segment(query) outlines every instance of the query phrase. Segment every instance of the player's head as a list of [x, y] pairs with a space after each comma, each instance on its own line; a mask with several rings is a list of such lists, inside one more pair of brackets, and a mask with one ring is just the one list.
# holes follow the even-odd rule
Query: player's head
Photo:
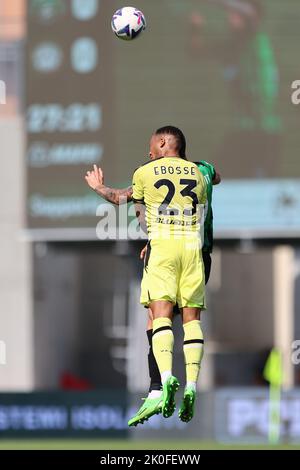
[[228, 17], [229, 23], [232, 29], [237, 32], [247, 32], [255, 30], [258, 26], [263, 16], [263, 8], [260, 0], [243, 0], [243, 2], [240, 0], [237, 1], [243, 6], [239, 10], [235, 5], [236, 0], [228, 0]]
[[186, 159], [186, 141], [185, 137], [183, 133], [179, 128], [172, 126], [165, 126], [158, 129], [152, 136], [150, 143], [150, 150], [149, 155], [152, 160], [162, 157], [167, 156], [178, 156], [181, 158]]

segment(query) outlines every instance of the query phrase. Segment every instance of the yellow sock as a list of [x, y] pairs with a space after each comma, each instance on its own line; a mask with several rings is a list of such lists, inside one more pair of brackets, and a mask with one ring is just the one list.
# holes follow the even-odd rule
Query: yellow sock
[[172, 328], [172, 321], [167, 318], [158, 318], [153, 321], [153, 330], [152, 343], [153, 351], [161, 376], [163, 385], [172, 374], [172, 368], [173, 352], [174, 338]]
[[200, 369], [204, 351], [203, 345], [204, 343], [203, 338], [203, 334], [201, 328], [201, 322], [197, 320], [194, 320], [183, 325], [184, 331], [184, 351], [186, 370], [186, 377], [187, 385], [192, 386], [196, 389], [196, 384], [198, 380]]

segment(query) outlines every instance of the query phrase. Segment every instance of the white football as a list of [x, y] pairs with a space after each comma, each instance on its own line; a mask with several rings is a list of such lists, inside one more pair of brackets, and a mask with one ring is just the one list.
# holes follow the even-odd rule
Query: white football
[[123, 40], [133, 40], [138, 36], [145, 30], [146, 26], [146, 20], [144, 15], [141, 11], [136, 8], [132, 7], [125, 7], [116, 11], [113, 16], [111, 24], [113, 32], [115, 33], [117, 37]]

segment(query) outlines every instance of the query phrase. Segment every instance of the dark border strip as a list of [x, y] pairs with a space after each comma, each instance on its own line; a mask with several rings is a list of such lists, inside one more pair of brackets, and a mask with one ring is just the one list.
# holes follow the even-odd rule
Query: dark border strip
[[162, 331], [165, 330], [171, 330], [172, 332], [172, 327], [170, 326], [163, 326], [165, 327], [161, 327], [154, 331], [152, 337], [157, 333]]
[[184, 341], [184, 345], [195, 343], [197, 343], [204, 344], [204, 340], [200, 339], [196, 339], [194, 340], [188, 340]]

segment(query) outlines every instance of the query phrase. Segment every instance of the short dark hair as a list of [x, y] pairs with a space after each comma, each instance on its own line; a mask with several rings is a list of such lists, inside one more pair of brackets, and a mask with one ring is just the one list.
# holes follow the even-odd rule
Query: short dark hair
[[165, 126], [158, 129], [155, 133], [155, 135], [173, 135], [176, 141], [176, 148], [178, 152], [179, 157], [183, 159], [187, 159], [186, 154], [186, 139], [183, 133], [179, 128], [172, 126], [168, 125], [170, 126]]

